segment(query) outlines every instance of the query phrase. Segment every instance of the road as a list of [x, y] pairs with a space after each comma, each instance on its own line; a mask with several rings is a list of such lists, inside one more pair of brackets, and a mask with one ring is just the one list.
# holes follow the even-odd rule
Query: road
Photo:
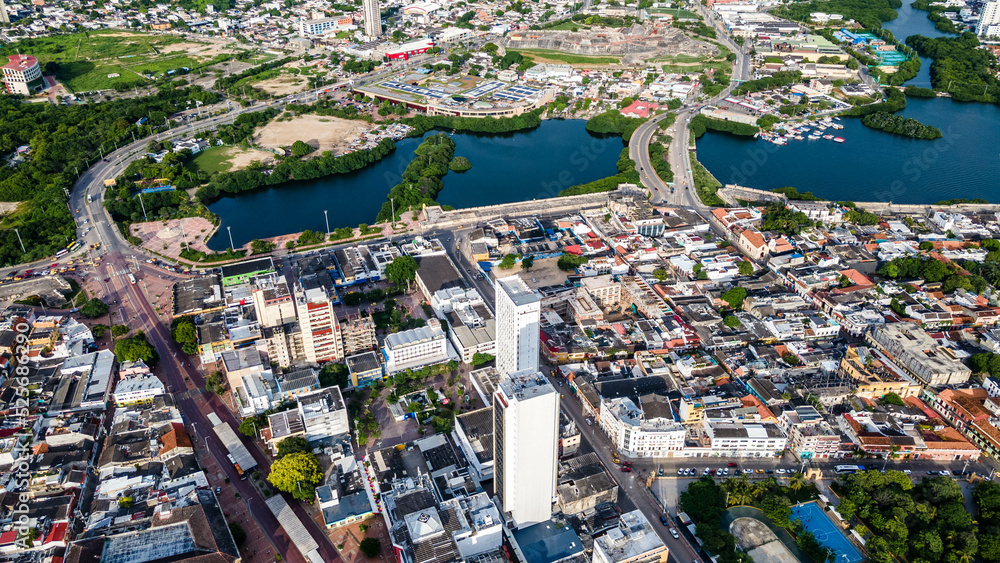
[[[624, 474], [612, 460], [611, 453], [614, 449], [610, 439], [595, 425], [587, 424], [580, 400], [570, 392], [561, 377], [549, 377], [550, 382], [565, 396], [560, 402], [561, 410], [574, 421], [581, 433], [581, 450], [590, 450], [594, 451], [619, 486], [619, 504], [624, 511], [636, 509], [640, 510], [669, 550], [668, 562], [675, 563], [699, 562], [700, 558], [687, 540], [682, 536], [676, 540], [669, 534], [668, 528], [660, 524], [660, 516], [664, 514], [655, 498], [645, 487], [645, 476], [638, 470]], [[542, 371], [547, 374], [554, 366], [542, 365]]]
[[[740, 84], [749, 78], [750, 66], [750, 48], [736, 44], [730, 39], [721, 23], [715, 20], [714, 24], [718, 39], [736, 54], [730, 85], [717, 95], [707, 101], [690, 103], [682, 107], [676, 114], [676, 122], [663, 132], [673, 137], [668, 152], [668, 159], [674, 175], [674, 187], [669, 186], [658, 177], [653, 168], [649, 155], [649, 145], [659, 129], [660, 123], [667, 115], [656, 116], [636, 129], [629, 143], [630, 158], [636, 162], [642, 183], [652, 191], [651, 203], [685, 205], [700, 211], [707, 211], [707, 207], [702, 203], [695, 190], [690, 160], [689, 141], [689, 126], [691, 120], [703, 106], [715, 104], [726, 97]], [[700, 3], [695, 3], [705, 21], [713, 21], [712, 17]]]

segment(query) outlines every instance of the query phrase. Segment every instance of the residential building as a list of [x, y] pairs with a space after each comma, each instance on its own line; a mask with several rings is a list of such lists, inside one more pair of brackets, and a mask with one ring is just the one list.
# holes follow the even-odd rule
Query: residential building
[[594, 540], [592, 563], [666, 563], [668, 559], [668, 549], [655, 531], [650, 523], [638, 509], [628, 513], [622, 514], [617, 527], [610, 530], [604, 535]]
[[316, 365], [330, 361], [338, 361], [344, 358], [343, 342], [339, 324], [333, 308], [334, 304], [324, 287], [310, 283], [306, 286], [296, 286], [295, 297], [305, 362]]
[[855, 394], [862, 397], [878, 399], [889, 393], [893, 393], [902, 398], [919, 395], [922, 385], [911, 377], [901, 368], [895, 365], [885, 354], [875, 348], [849, 346], [839, 365], [838, 374], [843, 378], [853, 380], [856, 386]]
[[333, 386], [298, 396], [297, 407], [304, 426], [304, 436], [310, 443], [328, 445], [340, 437], [350, 433], [348, 415], [339, 386]]
[[601, 400], [599, 424], [620, 454], [627, 457], [656, 457], [661, 458], [674, 457], [684, 448], [686, 431], [683, 425], [674, 421], [669, 403], [666, 396], [651, 394], [639, 397], [640, 405], [636, 405], [630, 397]]
[[162, 382], [155, 376], [151, 374], [147, 374], [124, 379], [119, 382], [116, 387], [113, 396], [116, 406], [120, 407], [144, 404], [152, 404], [154, 397], [165, 394], [165, 388]]
[[255, 280], [251, 293], [256, 314], [261, 327], [273, 327], [296, 321], [297, 317], [293, 298], [284, 279], [273, 276], [261, 276]]
[[540, 333], [540, 296], [529, 288], [521, 278], [517, 275], [496, 279], [496, 360], [497, 369], [501, 375], [524, 372], [534, 373], [538, 371], [539, 337]]
[[345, 358], [345, 363], [349, 370], [351, 387], [361, 387], [366, 386], [383, 379], [383, 368], [381, 360], [376, 352], [372, 351], [368, 351]]
[[494, 476], [495, 490], [505, 516], [513, 521], [513, 527], [521, 528], [545, 521], [551, 517], [556, 485], [559, 430], [559, 394], [540, 372], [525, 370], [504, 375], [497, 387], [493, 398], [494, 418]]
[[976, 29], [976, 33], [981, 37], [1000, 37], [1000, 0], [992, 0], [984, 3]]
[[954, 350], [939, 343], [918, 326], [908, 323], [891, 323], [877, 327], [866, 335], [868, 341], [886, 353], [887, 356], [914, 376], [924, 385], [937, 386], [961, 384], [967, 382], [972, 372], [957, 356]]
[[456, 416], [453, 434], [455, 441], [468, 461], [473, 474], [481, 481], [492, 479], [494, 475], [494, 409], [491, 405], [483, 408]]
[[776, 424], [763, 422], [747, 422], [739, 420], [716, 420], [706, 417], [703, 421], [702, 427], [704, 434], [710, 443], [712, 455], [726, 457], [779, 457], [787, 446], [787, 437]]
[[618, 495], [618, 485], [595, 453], [589, 453], [561, 462], [559, 469], [557, 491], [560, 511], [565, 515], [588, 514], [592, 513], [601, 505], [613, 505], [617, 503]]
[[437, 319], [431, 319], [426, 326], [390, 334], [385, 339], [383, 345], [383, 354], [385, 359], [386, 375], [390, 376], [408, 369], [416, 369], [449, 361], [452, 357], [447, 338]]
[[362, 6], [363, 8], [363, 13], [365, 34], [370, 37], [379, 37], [382, 33], [380, 0], [363, 0]]

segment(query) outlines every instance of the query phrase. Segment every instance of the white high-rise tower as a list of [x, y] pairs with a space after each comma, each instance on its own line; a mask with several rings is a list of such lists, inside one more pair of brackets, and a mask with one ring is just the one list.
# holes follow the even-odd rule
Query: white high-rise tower
[[4, 0], [0, 0], [0, 23], [10, 23], [9, 17], [7, 11], [7, 9], [5, 5]]
[[496, 368], [501, 375], [524, 371], [534, 373], [538, 371], [540, 304], [539, 295], [530, 289], [520, 277], [515, 275], [498, 279], [495, 287], [496, 331]]
[[380, 4], [379, 0], [363, 0], [363, 10], [365, 34], [371, 37], [376, 37], [382, 35], [381, 17]]
[[503, 511], [514, 523], [519, 529], [551, 518], [552, 504], [556, 488], [559, 415], [559, 395], [551, 384], [537, 371], [526, 370], [505, 375], [499, 383], [493, 399], [494, 415], [494, 487]]

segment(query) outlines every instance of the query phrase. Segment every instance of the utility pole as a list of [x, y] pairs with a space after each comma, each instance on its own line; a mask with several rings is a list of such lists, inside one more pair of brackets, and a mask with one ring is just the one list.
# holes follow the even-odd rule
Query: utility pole
[[23, 242], [19, 234], [19, 233], [18, 229], [14, 228], [15, 232], [19, 241], [23, 253], [26, 253], [26, 250], [23, 244]]
[[146, 211], [144, 207], [144, 203], [142, 197], [142, 193], [140, 190], [139, 195], [140, 202], [143, 210], [144, 217], [144, 220], [148, 222], [148, 218], [146, 214]]
[[391, 198], [392, 218], [392, 223], [391, 223], [393, 230], [395, 227], [395, 221], [394, 202], [394, 198]]
[[231, 234], [231, 227], [227, 225], [227, 230], [229, 237], [231, 245], [230, 248], [235, 251], [235, 247]]

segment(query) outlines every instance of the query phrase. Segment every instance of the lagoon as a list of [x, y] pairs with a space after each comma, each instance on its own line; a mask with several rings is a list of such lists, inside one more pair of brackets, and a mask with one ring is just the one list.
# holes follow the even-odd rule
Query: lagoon
[[[562, 189], [617, 174], [616, 162], [623, 146], [620, 137], [595, 136], [585, 130], [585, 120], [545, 120], [537, 129], [507, 134], [452, 134], [456, 144], [455, 155], [469, 158], [473, 168], [463, 173], [449, 172], [443, 179], [444, 188], [437, 197], [440, 204], [461, 208], [555, 197]], [[220, 228], [208, 244], [213, 250], [223, 250], [230, 245], [226, 227], [231, 227], [234, 245], [240, 246], [254, 239], [310, 230], [325, 230], [324, 209], [328, 213], [330, 229], [373, 222], [391, 188], [397, 183], [422, 139], [414, 138], [399, 141], [394, 152], [378, 163], [353, 173], [282, 185], [222, 198], [207, 207], [221, 219]]]

